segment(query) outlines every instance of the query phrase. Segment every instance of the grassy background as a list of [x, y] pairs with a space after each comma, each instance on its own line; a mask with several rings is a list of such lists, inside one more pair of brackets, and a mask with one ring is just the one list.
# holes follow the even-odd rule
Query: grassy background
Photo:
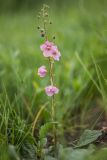
[[[56, 0], [51, 3], [49, 1], [50, 7], [50, 14], [52, 21], [52, 25], [49, 29], [50, 37], [55, 34], [56, 38], [56, 42], [62, 54], [61, 61], [56, 62], [55, 71], [55, 81], [60, 90], [59, 94], [56, 98], [56, 107], [57, 119], [61, 124], [65, 125], [67, 120], [69, 124], [68, 128], [77, 123], [72, 124], [72, 114], [77, 115], [79, 107], [80, 113], [80, 125], [83, 125], [85, 120], [85, 116], [88, 111], [88, 108], [93, 107], [100, 106], [101, 112], [106, 111], [106, 81], [107, 73], [106, 69], [107, 63], [107, 9], [106, 1], [78, 1], [70, 3], [68, 0], [66, 4], [59, 2], [57, 6]], [[0, 140], [1, 144], [7, 144], [8, 142], [20, 148], [23, 141], [28, 135], [28, 139], [31, 139], [30, 132], [31, 123], [33, 122], [36, 115], [42, 106], [51, 101], [44, 93], [44, 87], [48, 84], [49, 78], [43, 79], [41, 80], [37, 75], [37, 70], [39, 66], [44, 65], [48, 66], [42, 55], [39, 47], [44, 41], [40, 36], [37, 29], [37, 17], [38, 8], [31, 5], [31, 9], [21, 7], [17, 12], [13, 12], [13, 9], [5, 11], [4, 8], [0, 15]], [[39, 121], [38, 124], [42, 124], [50, 120], [50, 103], [48, 103], [45, 108]], [[62, 5], [59, 10], [58, 6], [58, 5]], [[99, 113], [95, 119], [99, 118]], [[71, 111], [75, 109], [75, 112]], [[66, 117], [66, 120], [63, 118]], [[92, 125], [93, 127], [93, 120]]]

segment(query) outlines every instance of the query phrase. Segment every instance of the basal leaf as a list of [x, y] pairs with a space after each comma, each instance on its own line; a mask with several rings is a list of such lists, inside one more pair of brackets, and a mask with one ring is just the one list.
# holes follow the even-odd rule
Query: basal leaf
[[42, 126], [41, 127], [39, 133], [39, 138], [41, 139], [45, 138], [48, 132], [52, 127], [53, 124], [50, 122], [47, 123]]
[[81, 147], [89, 144], [95, 141], [98, 137], [102, 135], [102, 132], [98, 130], [85, 130], [83, 134], [81, 136], [78, 142], [77, 147]]

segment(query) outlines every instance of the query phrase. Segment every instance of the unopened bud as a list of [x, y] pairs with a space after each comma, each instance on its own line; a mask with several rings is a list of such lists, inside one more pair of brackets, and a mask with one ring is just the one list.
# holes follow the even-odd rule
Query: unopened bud
[[48, 15], [49, 14], [45, 13], [45, 16], [48, 17]]
[[57, 37], [53, 36], [53, 40], [54, 39]]
[[47, 5], [45, 5], [46, 8], [51, 8]]
[[44, 20], [44, 23], [47, 23], [47, 20]]
[[39, 31], [40, 27], [40, 26], [38, 26], [37, 28]]
[[45, 35], [44, 31], [42, 34], [41, 32], [41, 37], [44, 37]]
[[44, 29], [39, 30], [41, 31], [42, 34], [44, 31]]

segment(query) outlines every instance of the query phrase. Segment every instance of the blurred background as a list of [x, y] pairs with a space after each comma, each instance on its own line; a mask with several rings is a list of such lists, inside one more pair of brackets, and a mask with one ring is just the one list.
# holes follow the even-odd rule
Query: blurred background
[[[34, 0], [0, 0], [0, 90], [1, 108], [2, 114], [6, 114], [7, 117], [10, 117], [11, 122], [11, 116], [15, 117], [7, 112], [5, 112], [8, 107], [10, 113], [15, 112], [16, 115], [27, 122], [32, 122], [36, 113], [39, 111], [40, 107], [50, 100], [44, 93], [44, 88], [49, 82], [49, 78], [43, 79], [41, 80], [37, 75], [37, 68], [44, 64], [48, 67], [47, 61], [43, 58], [39, 46], [45, 41], [41, 38], [37, 28], [38, 24], [37, 17], [38, 12], [44, 3], [50, 6], [49, 13], [52, 24], [49, 28], [49, 35], [51, 38], [54, 34], [56, 38], [55, 43], [57, 44], [62, 56], [60, 61], [55, 63], [55, 84], [59, 87], [60, 91], [56, 99], [57, 120], [62, 121], [68, 121], [68, 124], [73, 125], [78, 121], [81, 125], [87, 123], [88, 126], [94, 123], [95, 119], [99, 117], [101, 110], [105, 112], [107, 107], [106, 108], [107, 76], [107, 0]], [[50, 105], [48, 105], [41, 118], [44, 121], [48, 121], [50, 117], [49, 110], [50, 112]], [[91, 117], [92, 122], [90, 124], [90, 116], [85, 115], [94, 111], [90, 109], [94, 109], [95, 115], [93, 115], [94, 118]], [[0, 127], [2, 129], [4, 121], [4, 120]]]
[[8, 12], [15, 12], [21, 10], [34, 10], [41, 6], [43, 3], [48, 4], [54, 6], [56, 6], [60, 11], [61, 7], [65, 7], [66, 8], [70, 7], [74, 7], [74, 6], [78, 8], [83, 7], [84, 9], [84, 7], [88, 8], [90, 7], [97, 10], [99, 6], [100, 7], [105, 7], [102, 9], [106, 8], [106, 0], [93, 0], [95, 1], [89, 0], [65, 0], [67, 1], [63, 0], [50, 0], [52, 1], [48, 0], [6, 0], [2, 1], [2, 0], [0, 2], [0, 11], [3, 12], [1, 11]]
[[[56, 37], [55, 41], [61, 53], [61, 60], [55, 63], [55, 84], [60, 90], [59, 94], [55, 97], [56, 109], [56, 118], [62, 127], [59, 133], [61, 144], [63, 140], [62, 135], [63, 133], [67, 132], [66, 137], [67, 144], [78, 136], [84, 128], [99, 129], [107, 123], [106, 112], [107, 114], [107, 0], [0, 0], [0, 144], [7, 144], [7, 142], [20, 148], [23, 143], [24, 138], [28, 139], [31, 143], [31, 125], [42, 106], [46, 106], [38, 120], [38, 129], [43, 124], [51, 120], [50, 111], [51, 113], [50, 102], [50, 98], [47, 97], [44, 92], [44, 87], [49, 84], [49, 77], [42, 79], [39, 78], [37, 74], [38, 67], [44, 65], [48, 66], [47, 60], [45, 60], [40, 50], [40, 45], [45, 41], [41, 37], [37, 29], [38, 25], [37, 14], [44, 3], [50, 6], [49, 13], [49, 17], [52, 22], [48, 29], [50, 40], [54, 36]], [[26, 132], [30, 136], [26, 138]]]

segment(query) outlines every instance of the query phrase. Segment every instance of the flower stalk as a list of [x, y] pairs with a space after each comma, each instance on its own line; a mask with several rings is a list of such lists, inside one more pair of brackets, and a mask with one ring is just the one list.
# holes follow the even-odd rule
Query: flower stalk
[[[55, 147], [56, 148], [57, 142], [56, 138], [57, 140], [56, 135], [56, 129], [55, 120], [56, 120], [55, 116], [56, 118], [55, 113], [55, 107], [54, 94], [51, 99], [51, 112], [53, 127], [53, 134], [54, 138], [53, 139]], [[50, 70], [50, 80], [51, 86], [54, 86], [54, 62], [50, 57], [49, 59], [49, 64], [50, 68], [49, 66]]]
[[[44, 44], [41, 45], [40, 48], [43, 54], [43, 56], [49, 60], [49, 73], [50, 85], [45, 87], [45, 92], [47, 95], [47, 96], [51, 97], [51, 115], [53, 127], [53, 140], [54, 144], [55, 158], [57, 154], [57, 134], [56, 132], [57, 130], [55, 122], [56, 121], [55, 108], [55, 94], [58, 94], [59, 90], [55, 85], [54, 87], [54, 63], [55, 61], [59, 61], [61, 56], [60, 51], [59, 53], [58, 47], [54, 44], [55, 36], [52, 37], [53, 41], [50, 41], [48, 40], [47, 29], [47, 24], [51, 24], [53, 23], [48, 20], [48, 15], [47, 11], [49, 7], [47, 5], [43, 5], [43, 7], [39, 13], [39, 19], [41, 16], [43, 24], [42, 28], [43, 26], [42, 30], [41, 27], [36, 27], [40, 30], [41, 38], [42, 36], [45, 40]], [[45, 66], [44, 65], [42, 66], [38, 69], [38, 75], [42, 78], [46, 76], [47, 72], [47, 70]]]

